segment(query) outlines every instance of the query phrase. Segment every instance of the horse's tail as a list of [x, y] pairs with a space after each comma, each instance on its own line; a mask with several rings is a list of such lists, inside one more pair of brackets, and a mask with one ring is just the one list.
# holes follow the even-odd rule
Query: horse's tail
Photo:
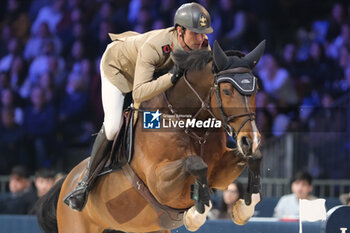
[[56, 216], [57, 206], [58, 200], [62, 185], [65, 179], [65, 177], [60, 180], [42, 197], [39, 200], [36, 207], [36, 213], [38, 222], [40, 226], [45, 233], [56, 233], [58, 232], [57, 221], [57, 214]]

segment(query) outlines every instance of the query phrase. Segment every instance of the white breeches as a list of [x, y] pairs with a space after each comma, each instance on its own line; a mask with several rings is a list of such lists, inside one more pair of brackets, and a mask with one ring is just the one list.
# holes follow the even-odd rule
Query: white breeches
[[125, 97], [121, 91], [117, 87], [112, 84], [104, 74], [103, 70], [101, 68], [102, 97], [102, 101], [104, 112], [104, 123], [103, 123], [105, 130], [106, 136], [108, 140], [113, 140], [119, 128], [120, 123], [122, 115], [124, 100]]

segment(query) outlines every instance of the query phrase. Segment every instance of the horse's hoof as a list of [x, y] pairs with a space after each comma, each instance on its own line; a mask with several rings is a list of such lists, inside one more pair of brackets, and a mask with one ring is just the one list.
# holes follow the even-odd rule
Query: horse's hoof
[[244, 200], [243, 199], [239, 199], [234, 206], [232, 211], [232, 215], [231, 217], [234, 223], [235, 223], [238, 225], [243, 225], [247, 223], [250, 218], [254, 215], [255, 207], [256, 204], [259, 203], [260, 199], [260, 193], [255, 193], [257, 194], [252, 194], [251, 200], [252, 200], [250, 205], [246, 205]]
[[233, 222], [238, 225], [245, 225], [248, 221], [252, 215], [249, 217], [250, 214], [248, 212], [248, 218], [246, 214], [241, 214], [243, 208], [240, 206], [245, 205], [244, 201], [240, 199], [237, 202], [233, 208], [232, 212], [232, 216], [231, 217]]
[[189, 210], [184, 213], [183, 221], [185, 226], [187, 230], [192, 231], [196, 231], [205, 223], [207, 215], [209, 211], [212, 207], [212, 204], [210, 200], [209, 205], [210, 206], [205, 205], [205, 210], [203, 214], [201, 214], [196, 210], [195, 206], [192, 206]]

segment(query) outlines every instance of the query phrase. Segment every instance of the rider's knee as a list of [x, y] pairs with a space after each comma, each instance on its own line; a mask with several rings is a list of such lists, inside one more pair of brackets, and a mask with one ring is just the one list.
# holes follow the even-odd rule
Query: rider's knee
[[119, 128], [118, 129], [119, 125], [119, 123], [117, 127], [117, 124], [109, 124], [105, 122], [104, 123], [105, 133], [108, 140], [113, 140]]

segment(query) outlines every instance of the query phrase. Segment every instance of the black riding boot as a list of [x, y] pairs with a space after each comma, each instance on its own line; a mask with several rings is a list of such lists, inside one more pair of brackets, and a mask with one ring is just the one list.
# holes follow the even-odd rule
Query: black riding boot
[[91, 189], [94, 182], [95, 181], [99, 171], [95, 170], [99, 167], [102, 167], [97, 165], [99, 165], [104, 157], [110, 152], [113, 141], [109, 141], [106, 137], [104, 130], [104, 127], [102, 127], [96, 138], [93, 146], [91, 155], [90, 159], [88, 163], [86, 172], [82, 180], [78, 184], [76, 188], [69, 194], [64, 198], [64, 203], [68, 205], [72, 209], [80, 211], [84, 208], [88, 198], [88, 194]]

